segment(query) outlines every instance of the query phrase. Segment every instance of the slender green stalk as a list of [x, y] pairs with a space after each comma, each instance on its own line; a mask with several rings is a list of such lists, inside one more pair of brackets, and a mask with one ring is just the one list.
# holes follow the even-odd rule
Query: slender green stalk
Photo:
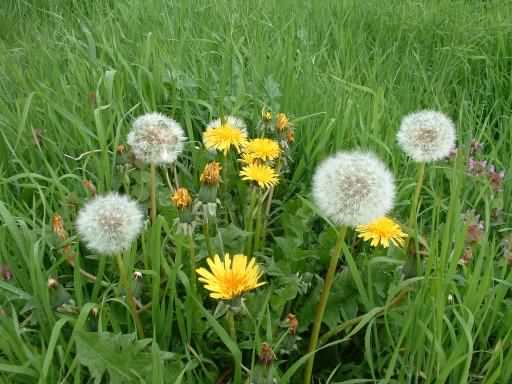
[[[309, 345], [308, 349], [308, 353], [311, 353], [315, 351], [317, 347], [320, 330], [323, 318], [331, 287], [333, 283], [337, 265], [341, 252], [347, 230], [347, 226], [342, 226], [339, 230], [338, 236], [334, 252], [331, 255], [330, 263], [328, 268], [319, 302], [317, 306]], [[314, 353], [307, 362], [304, 377], [304, 384], [310, 384], [312, 379], [312, 375], [314, 363]]]
[[237, 339], [236, 325], [235, 323], [234, 314], [232, 310], [228, 310], [226, 314], [226, 318], [228, 325], [228, 330], [230, 335], [234, 342], [235, 341], [236, 343]]
[[260, 249], [262, 241], [262, 236], [264, 236], [264, 226], [265, 226], [264, 222], [265, 218], [264, 213], [264, 205], [265, 199], [263, 195], [261, 198], [257, 200], [255, 211], [256, 219], [256, 225], [254, 237], [254, 241], [253, 252], [257, 251]]
[[132, 316], [136, 326], [139, 337], [144, 338], [144, 333], [143, 328], [135, 303], [131, 286], [127, 274], [122, 256], [118, 253], [116, 255], [116, 259], [118, 266], [120, 275], [121, 283], [124, 287], [127, 295], [127, 300], [132, 313]]
[[156, 198], [156, 165], [151, 163], [150, 168], [150, 212], [151, 222], [154, 223], [156, 218], [157, 209]]
[[425, 163], [423, 162], [418, 164], [416, 184], [416, 187], [412, 202], [411, 207], [408, 224], [412, 236], [416, 232], [417, 221], [416, 219], [417, 215], [417, 211], [419, 207], [419, 200], [424, 180], [425, 170]]
[[[257, 201], [257, 195], [258, 191], [256, 186], [252, 186], [252, 188], [248, 209], [245, 218], [245, 231], [251, 234], [253, 230], [254, 218], [254, 212]], [[252, 256], [254, 235], [250, 234], [247, 238], [246, 246], [245, 247], [247, 256]]]
[[208, 254], [207, 256], [211, 256], [214, 254], [213, 251], [213, 247], [211, 242], [209, 224], [210, 219], [209, 218], [208, 208], [207, 205], [203, 205], [204, 224], [203, 225], [203, 233]]

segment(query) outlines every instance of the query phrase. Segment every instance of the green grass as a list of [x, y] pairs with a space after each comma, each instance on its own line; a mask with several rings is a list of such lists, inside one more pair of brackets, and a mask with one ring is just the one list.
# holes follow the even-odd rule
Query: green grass
[[[502, 192], [494, 193], [485, 179], [468, 175], [466, 168], [472, 138], [485, 144], [480, 156], [501, 170], [511, 169], [512, 5], [509, 1], [356, 1], [202, 1], [124, 0], [118, 1], [2, 0], [0, 12], [0, 264], [11, 269], [14, 278], [0, 281], [0, 383], [91, 383], [107, 369], [103, 382], [192, 383], [265, 381], [267, 372], [256, 359], [262, 342], [271, 343], [277, 356], [270, 373], [279, 383], [299, 383], [316, 301], [336, 235], [310, 204], [310, 180], [316, 163], [337, 150], [355, 148], [372, 149], [389, 165], [396, 177], [398, 194], [393, 215], [406, 222], [415, 185], [416, 166], [399, 150], [395, 137], [402, 115], [426, 107], [444, 111], [457, 122], [458, 160], [428, 164], [417, 221], [427, 247], [419, 276], [403, 278], [404, 258], [400, 251], [372, 250], [349, 232], [345, 249], [355, 259], [355, 268], [342, 259], [328, 305], [320, 340], [330, 344], [317, 354], [314, 373], [317, 383], [512, 383], [512, 279], [503, 240], [511, 230], [511, 183], [507, 173]], [[235, 344], [206, 292], [193, 293], [189, 240], [176, 233], [176, 212], [169, 202], [165, 179], [159, 181], [160, 216], [125, 257], [129, 270], [141, 270], [145, 278], [135, 288], [147, 309], [141, 313], [147, 339], [135, 341], [135, 329], [118, 288], [119, 277], [113, 260], [94, 256], [79, 242], [72, 224], [79, 208], [89, 196], [81, 183], [90, 178], [100, 193], [120, 189], [147, 204], [147, 172], [132, 168], [114, 149], [125, 141], [133, 117], [154, 109], [172, 116], [184, 126], [190, 141], [177, 169], [181, 182], [197, 194], [199, 176], [207, 156], [198, 147], [206, 123], [224, 113], [244, 117], [253, 136], [263, 108], [286, 112], [294, 122], [296, 137], [289, 166], [276, 190], [264, 247], [256, 254], [265, 271], [266, 286], [248, 295], [246, 302], [250, 315], [237, 317], [238, 340]], [[247, 186], [234, 178], [230, 189], [220, 194], [219, 221], [214, 247], [232, 252], [240, 251], [248, 234], [243, 229]], [[463, 212], [474, 209], [486, 225], [468, 266], [457, 265], [467, 243]], [[74, 269], [67, 263], [50, 225], [54, 212], [62, 215], [78, 256]], [[200, 230], [194, 236], [196, 260], [202, 265], [208, 252]], [[299, 320], [298, 338], [286, 334], [286, 316], [291, 311]], [[79, 274], [79, 267], [104, 279], [95, 284]], [[58, 290], [47, 288], [48, 277], [58, 278]], [[501, 222], [494, 217], [495, 208], [504, 212]]]

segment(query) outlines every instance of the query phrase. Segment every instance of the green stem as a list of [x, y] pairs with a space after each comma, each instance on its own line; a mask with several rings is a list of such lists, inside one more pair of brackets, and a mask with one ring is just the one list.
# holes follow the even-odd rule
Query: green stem
[[132, 316], [134, 321], [140, 338], [144, 338], [144, 333], [141, 321], [135, 305], [133, 294], [127, 275], [124, 262], [122, 257], [120, 253], [116, 254], [116, 259], [118, 266], [120, 275], [121, 283], [124, 287], [126, 291], [127, 296], [127, 300], [132, 313]]
[[[330, 262], [325, 279], [319, 302], [317, 306], [309, 345], [308, 349], [308, 353], [312, 353], [316, 350], [322, 321], [329, 295], [334, 279], [338, 260], [341, 254], [342, 248], [347, 230], [347, 226], [342, 226], [339, 230], [338, 236], [334, 252], [331, 255]], [[304, 378], [304, 384], [311, 384], [312, 376], [315, 355], [313, 354], [307, 362]]]
[[[253, 228], [253, 224], [254, 219], [253, 214], [255, 206], [257, 199], [257, 187], [253, 186], [250, 188], [252, 188], [249, 205], [245, 218], [245, 231], [252, 234]], [[247, 237], [246, 250], [246, 255], [250, 256], [252, 255], [252, 251], [253, 235], [249, 234]]]
[[91, 297], [91, 301], [94, 302], [97, 300], [98, 295], [102, 280], [103, 280], [107, 257], [100, 257], [99, 260], [99, 264], [95, 282], [94, 285]]
[[194, 296], [196, 293], [196, 283], [195, 272], [196, 256], [194, 239], [193, 238], [193, 234], [190, 234], [189, 239], [190, 260], [191, 270], [191, 286]]
[[419, 200], [424, 180], [425, 170], [425, 163], [421, 162], [418, 166], [417, 173], [416, 187], [412, 202], [411, 207], [408, 224], [411, 234], [415, 233], [417, 224], [417, 211], [419, 207]]
[[150, 168], [150, 212], [151, 222], [154, 223], [156, 218], [157, 207], [156, 200], [156, 165], [151, 163]]
[[234, 314], [232, 311], [233, 310], [228, 310], [226, 314], [226, 321], [227, 319], [229, 333], [232, 339], [236, 342], [237, 340], [236, 327], [235, 323]]
[[254, 239], [254, 243], [253, 252], [255, 252], [259, 250], [261, 245], [261, 239], [263, 232], [264, 223], [263, 222], [264, 219], [263, 214], [264, 206], [263, 208], [264, 202], [264, 196], [256, 202], [256, 226]]
[[210, 237], [209, 222], [209, 218], [208, 207], [204, 204], [203, 209], [204, 218], [203, 233], [205, 238], [206, 248], [207, 246], [208, 257], [213, 256], [213, 249]]

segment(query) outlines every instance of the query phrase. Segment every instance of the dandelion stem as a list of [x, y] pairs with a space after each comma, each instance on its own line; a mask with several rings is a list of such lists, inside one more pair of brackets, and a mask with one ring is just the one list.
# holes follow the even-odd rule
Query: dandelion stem
[[156, 218], [156, 214], [157, 210], [156, 205], [156, 165], [151, 163], [150, 168], [150, 212], [151, 222], [154, 223]]
[[232, 310], [228, 310], [226, 314], [226, 321], [227, 319], [229, 333], [231, 337], [235, 343], [237, 341], [236, 326], [235, 321], [234, 314]]
[[120, 253], [116, 254], [116, 259], [118, 266], [120, 275], [121, 283], [124, 287], [126, 291], [127, 299], [139, 336], [139, 337], [144, 338], [144, 333], [141, 321], [135, 303], [132, 290], [127, 275], [123, 259]]
[[[313, 326], [308, 349], [308, 353], [312, 353], [316, 350], [321, 326], [329, 294], [333, 283], [337, 265], [341, 252], [347, 230], [347, 226], [342, 226], [339, 230], [338, 236], [334, 251], [331, 255], [330, 262], [325, 279], [319, 302], [317, 306]], [[312, 376], [315, 355], [313, 354], [308, 361], [305, 369], [304, 384], [311, 384]]]
[[[255, 206], [257, 202], [257, 188], [253, 186], [252, 188], [249, 205], [247, 213], [245, 219], [245, 229], [248, 233], [252, 233], [253, 229], [254, 219], [254, 212]], [[246, 249], [246, 254], [250, 256], [252, 255], [253, 247], [252, 248], [254, 235], [253, 234], [249, 234], [247, 238]]]
[[405, 249], [409, 248], [408, 247], [411, 236], [415, 233], [417, 225], [417, 211], [419, 207], [419, 200], [424, 180], [425, 170], [425, 164], [426, 163], [422, 162], [418, 164], [417, 174], [416, 187], [411, 206], [410, 214], [408, 224], [410, 232]]
[[203, 229], [203, 231], [208, 254], [208, 256], [212, 256], [213, 254], [213, 249], [210, 237], [209, 221], [209, 217], [208, 208], [205, 204], [203, 207], [204, 220]]

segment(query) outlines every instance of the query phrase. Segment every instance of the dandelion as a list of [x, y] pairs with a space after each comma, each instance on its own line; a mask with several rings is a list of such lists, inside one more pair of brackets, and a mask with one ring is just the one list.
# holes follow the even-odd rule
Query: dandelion
[[442, 113], [434, 111], [425, 110], [413, 113], [408, 115], [403, 118], [397, 136], [398, 143], [402, 148], [411, 158], [417, 162], [428, 162], [442, 159], [448, 157], [455, 146], [455, 126], [451, 119]]
[[355, 151], [353, 152], [339, 152], [319, 165], [313, 177], [313, 196], [317, 205], [323, 213], [337, 224], [353, 226], [368, 223], [387, 214], [392, 207], [395, 193], [394, 178], [385, 165], [374, 154]]
[[204, 184], [211, 185], [216, 185], [219, 183], [220, 179], [220, 172], [222, 168], [218, 162], [214, 161], [212, 161], [206, 165], [201, 175], [200, 176], [200, 182]]
[[173, 163], [182, 151], [184, 146], [185, 136], [183, 129], [176, 121], [160, 113], [153, 112], [145, 114], [139, 117], [134, 121], [132, 129], [128, 135], [127, 140], [128, 144], [132, 147], [132, 152], [136, 158], [146, 163], [157, 165], [163, 165]]
[[262, 119], [263, 123], [267, 124], [271, 122], [272, 118], [272, 112], [270, 111], [263, 111], [262, 114]]
[[242, 179], [246, 181], [252, 181], [258, 184], [259, 187], [264, 188], [274, 187], [278, 182], [278, 175], [274, 169], [269, 166], [253, 163], [244, 166], [240, 172], [240, 176], [242, 176]]
[[[392, 208], [395, 194], [394, 179], [387, 167], [374, 154], [355, 151], [351, 152], [339, 152], [327, 159], [318, 166], [313, 177], [313, 197], [317, 205], [324, 214], [340, 226], [335, 249], [331, 254], [330, 260], [319, 301], [317, 306], [309, 343], [308, 352], [312, 354], [306, 365], [304, 377], [305, 383], [310, 384], [314, 363], [314, 352], [317, 348], [319, 334], [329, 295], [334, 279], [337, 264], [348, 227], [368, 223], [384, 215]], [[354, 263], [352, 257], [349, 252], [346, 256], [349, 263]]]
[[196, 273], [200, 276], [199, 281], [203, 282], [206, 289], [210, 291], [210, 296], [215, 299], [226, 300], [231, 300], [237, 298], [246, 292], [254, 289], [266, 283], [264, 282], [259, 282], [262, 272], [253, 257], [249, 261], [247, 256], [240, 254], [234, 255], [232, 260], [229, 254], [225, 254], [223, 261], [218, 255], [207, 259], [210, 271], [204, 268], [200, 268], [196, 269]]
[[283, 113], [278, 113], [276, 117], [276, 129], [278, 132], [282, 132], [289, 128], [290, 125], [288, 117]]
[[361, 225], [357, 226], [356, 231], [360, 234], [357, 236], [366, 241], [371, 241], [371, 246], [376, 247], [380, 245], [387, 249], [390, 243], [390, 242], [396, 246], [404, 246], [404, 239], [408, 236], [401, 231], [399, 224], [389, 217], [381, 217], [368, 224]]
[[80, 211], [76, 223], [77, 229], [82, 239], [90, 249], [101, 254], [113, 254], [118, 253], [129, 248], [142, 229], [143, 225], [143, 214], [137, 203], [126, 196], [120, 195], [116, 193], [111, 193], [103, 196], [97, 196], [87, 203]]
[[240, 119], [229, 115], [223, 123], [220, 118], [209, 123], [203, 135], [203, 142], [206, 148], [221, 151], [226, 155], [229, 150], [232, 146], [239, 152], [247, 140], [247, 131], [245, 123]]
[[247, 142], [243, 149], [244, 154], [245, 154], [254, 160], [257, 159], [264, 161], [270, 160], [274, 160], [280, 156], [281, 152], [279, 145], [276, 141], [266, 138], [257, 138]]
[[177, 189], [171, 198], [171, 200], [178, 209], [182, 210], [188, 207], [192, 203], [192, 199], [188, 190], [187, 189], [182, 187]]

